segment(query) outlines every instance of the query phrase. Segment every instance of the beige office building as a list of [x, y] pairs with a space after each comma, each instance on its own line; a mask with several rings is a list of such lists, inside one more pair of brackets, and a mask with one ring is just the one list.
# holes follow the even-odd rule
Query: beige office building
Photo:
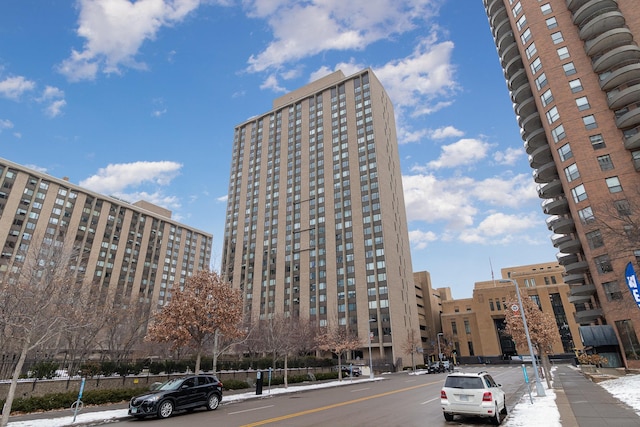
[[248, 120], [235, 128], [221, 272], [244, 294], [244, 309], [249, 321], [265, 320], [278, 313], [300, 319], [308, 318], [321, 327], [343, 327], [360, 337], [364, 347], [348, 356], [368, 359], [368, 336], [371, 331], [373, 359], [409, 366], [410, 355], [404, 354], [401, 348], [412, 330], [418, 336], [418, 320], [393, 107], [384, 89], [371, 70], [367, 69], [347, 77], [339, 71], [274, 100], [272, 110]]
[[630, 264], [637, 270], [640, 257], [640, 244], [637, 240], [638, 214], [640, 207], [640, 57], [640, 8], [637, 0], [483, 0], [490, 26], [535, 180], [544, 212], [549, 215], [547, 225], [554, 234], [551, 242], [559, 250], [558, 261], [565, 269], [564, 282], [571, 286], [570, 299], [576, 308], [575, 321], [582, 325], [602, 326], [608, 343], [615, 342], [624, 366], [640, 367], [640, 311], [627, 287], [625, 269]]
[[90, 291], [104, 307], [120, 306], [131, 307], [144, 303], [150, 312], [170, 301], [172, 290], [184, 284], [186, 278], [197, 270], [209, 268], [212, 238], [209, 234], [172, 220], [170, 211], [143, 201], [131, 204], [112, 197], [92, 192], [71, 183], [8, 161], [0, 158], [0, 243], [2, 250], [0, 257], [0, 283], [11, 278], [8, 272], [19, 268], [30, 245], [38, 238], [54, 245], [56, 241], [73, 239], [75, 251], [80, 255], [74, 258], [77, 264], [70, 267], [75, 271], [76, 281]]

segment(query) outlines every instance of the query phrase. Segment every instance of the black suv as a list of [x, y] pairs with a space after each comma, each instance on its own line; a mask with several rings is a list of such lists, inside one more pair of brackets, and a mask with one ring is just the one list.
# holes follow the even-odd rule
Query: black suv
[[156, 388], [142, 395], [134, 397], [130, 400], [128, 414], [137, 418], [143, 418], [147, 416], [156, 416], [160, 418], [166, 418], [172, 415], [174, 411], [179, 410], [192, 409], [198, 407], [206, 407], [208, 411], [217, 409], [222, 398], [222, 391], [223, 385], [214, 375], [191, 375], [169, 380], [161, 384]]

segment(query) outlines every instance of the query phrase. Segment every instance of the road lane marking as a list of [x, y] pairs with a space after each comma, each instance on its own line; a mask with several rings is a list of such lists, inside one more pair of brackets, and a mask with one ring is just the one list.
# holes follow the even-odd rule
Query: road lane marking
[[269, 408], [274, 406], [276, 405], [267, 405], [269, 406], [264, 406], [262, 407], [244, 410], [241, 411], [229, 412], [229, 415], [239, 414], [242, 413], [251, 412], [263, 409]]
[[441, 399], [438, 397], [431, 399], [420, 404], [422, 405], [433, 402], [433, 401]]
[[349, 391], [352, 393], [356, 392], [363, 391], [371, 389], [371, 387], [366, 387], [368, 388], [363, 388]]
[[351, 400], [308, 410], [263, 420], [241, 426], [242, 427], [255, 427], [264, 425], [293, 418], [340, 407], [373, 399], [387, 396], [432, 385], [439, 383], [441, 381], [435, 381], [429, 383], [408, 387], [401, 389], [361, 398]]

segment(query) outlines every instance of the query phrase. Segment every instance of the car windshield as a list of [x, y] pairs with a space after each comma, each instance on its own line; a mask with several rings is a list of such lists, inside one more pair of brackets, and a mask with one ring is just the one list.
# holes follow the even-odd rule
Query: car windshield
[[483, 383], [481, 378], [477, 377], [449, 376], [446, 380], [445, 387], [453, 388], [470, 389], [483, 389]]
[[172, 379], [165, 382], [158, 387], [157, 390], [166, 390], [164, 391], [172, 390], [176, 390], [179, 388], [183, 381], [182, 379]]

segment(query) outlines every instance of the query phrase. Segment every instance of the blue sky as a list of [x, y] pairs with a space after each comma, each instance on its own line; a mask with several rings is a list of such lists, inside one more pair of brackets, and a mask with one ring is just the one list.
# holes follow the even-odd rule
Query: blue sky
[[434, 287], [451, 286], [454, 298], [471, 298], [474, 281], [491, 280], [491, 266], [497, 278], [504, 267], [556, 261], [545, 222], [481, 0], [313, 0], [301, 1], [271, 0], [3, 0], [0, 4], [0, 157], [132, 202], [144, 199], [172, 210], [175, 219], [213, 234], [213, 267], [219, 269], [234, 126], [255, 115], [270, 111], [273, 99], [340, 68], [347, 75], [370, 66], [389, 92], [395, 106], [414, 271], [429, 270]]

